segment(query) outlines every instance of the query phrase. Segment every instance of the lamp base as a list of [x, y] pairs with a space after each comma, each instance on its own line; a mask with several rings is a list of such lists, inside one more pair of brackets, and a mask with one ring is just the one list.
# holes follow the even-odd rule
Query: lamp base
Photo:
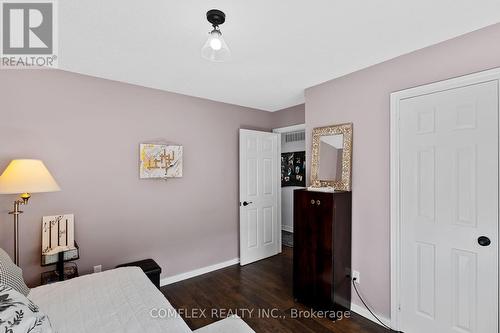
[[19, 215], [23, 213], [24, 212], [20, 210], [20, 205], [24, 204], [25, 205], [27, 204], [29, 199], [32, 196], [28, 193], [24, 193], [20, 195], [21, 200], [16, 200], [14, 203], [14, 207], [13, 211], [9, 212], [10, 215], [13, 215], [14, 219], [14, 263], [18, 266], [20, 266], [19, 255]]

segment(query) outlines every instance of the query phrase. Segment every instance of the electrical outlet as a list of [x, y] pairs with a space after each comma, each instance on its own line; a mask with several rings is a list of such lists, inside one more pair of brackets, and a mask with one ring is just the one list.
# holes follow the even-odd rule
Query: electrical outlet
[[360, 273], [358, 271], [354, 271], [353, 270], [352, 275], [353, 280], [354, 278], [356, 279], [355, 283], [360, 284]]
[[102, 265], [96, 265], [98, 266], [94, 266], [94, 273], [97, 273], [102, 271]]

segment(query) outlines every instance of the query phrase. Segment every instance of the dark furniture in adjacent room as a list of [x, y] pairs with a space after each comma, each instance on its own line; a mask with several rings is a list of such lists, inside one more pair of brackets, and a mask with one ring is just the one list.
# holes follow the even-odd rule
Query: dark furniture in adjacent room
[[332, 193], [303, 190], [294, 190], [294, 237], [293, 260], [293, 287], [294, 297], [300, 302], [316, 309], [327, 310], [339, 310], [350, 309], [351, 293], [351, 282], [350, 278], [351, 266], [351, 192], [336, 192]]
[[144, 259], [146, 260], [142, 260], [128, 263], [119, 265], [118, 264], [117, 268], [121, 267], [134, 266], [140, 267], [155, 286], [159, 289], [160, 287], [160, 281], [161, 267], [152, 259]]

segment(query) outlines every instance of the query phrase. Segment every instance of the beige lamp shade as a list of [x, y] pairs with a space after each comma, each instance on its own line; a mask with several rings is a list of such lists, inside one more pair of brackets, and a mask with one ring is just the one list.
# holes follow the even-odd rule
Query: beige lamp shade
[[12, 160], [0, 177], [0, 194], [38, 193], [43, 192], [49, 192], [60, 191], [60, 188], [42, 161], [31, 159], [19, 159], [17, 160]]

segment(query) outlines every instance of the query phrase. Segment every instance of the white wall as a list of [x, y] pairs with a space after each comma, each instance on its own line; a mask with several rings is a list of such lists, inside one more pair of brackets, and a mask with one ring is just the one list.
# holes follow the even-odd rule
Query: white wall
[[[299, 189], [302, 187], [291, 186], [281, 188], [282, 212], [282, 229], [286, 231], [293, 232], [293, 192], [295, 189]], [[305, 151], [305, 141], [298, 141], [285, 143], [285, 133], [281, 133], [281, 147], [282, 153], [290, 152]], [[308, 161], [306, 161], [306, 168], [310, 167]]]

